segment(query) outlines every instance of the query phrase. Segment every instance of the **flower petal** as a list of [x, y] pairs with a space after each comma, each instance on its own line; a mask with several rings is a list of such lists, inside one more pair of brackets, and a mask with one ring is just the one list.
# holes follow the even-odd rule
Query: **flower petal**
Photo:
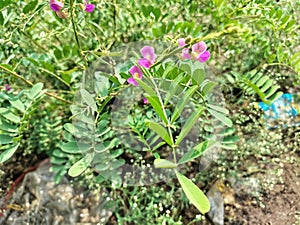
[[61, 10], [62, 7], [63, 9], [64, 4], [65, 3], [54, 0], [50, 0], [50, 6], [51, 10], [55, 11], [56, 12]]
[[133, 77], [129, 78], [128, 77], [127, 82], [135, 86], [138, 86], [138, 84]]
[[148, 104], [149, 102], [147, 98], [143, 98], [143, 102], [144, 104]]
[[181, 48], [182, 47], [186, 45], [185, 42], [185, 38], [179, 38], [178, 40], [178, 44]]
[[93, 4], [87, 4], [85, 7], [85, 11], [89, 13], [93, 12], [95, 7], [95, 5]]
[[150, 68], [151, 64], [151, 62], [145, 58], [140, 58], [142, 59], [138, 59], [138, 63], [139, 65], [148, 69]]
[[137, 73], [139, 79], [141, 79], [143, 74], [142, 73], [142, 72], [138, 66], [132, 66], [129, 70], [130, 74], [134, 77]]
[[190, 59], [191, 57], [189, 53], [189, 49], [188, 48], [184, 48], [182, 51], [181, 56], [186, 59]]
[[208, 51], [206, 51], [200, 55], [198, 59], [201, 63], [202, 61], [202, 63], [207, 61], [210, 57], [210, 52]]
[[154, 52], [154, 48], [149, 46], [144, 46], [140, 51], [143, 57], [146, 59], [152, 64], [154, 63], [156, 56]]
[[200, 42], [199, 42], [193, 45], [192, 48], [192, 52], [199, 54], [199, 55], [205, 52], [207, 48], [206, 44], [204, 44], [206, 43], [202, 41]]
[[9, 85], [10, 84], [5, 84], [4, 87], [6, 91], [10, 91], [11, 89]]

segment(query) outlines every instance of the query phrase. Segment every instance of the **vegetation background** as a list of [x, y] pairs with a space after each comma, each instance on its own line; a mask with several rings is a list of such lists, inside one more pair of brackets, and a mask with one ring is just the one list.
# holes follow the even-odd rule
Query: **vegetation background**
[[[299, 188], [299, 128], [295, 126], [286, 126], [287, 120], [281, 121], [276, 129], [269, 129], [267, 122], [263, 120], [263, 111], [255, 108], [253, 103], [262, 101], [271, 102], [284, 93], [298, 93], [300, 69], [299, 17], [300, 1], [239, 0], [185, 1], [173, 0], [133, 1], [129, 0], [117, 1], [94, 0], [95, 10], [91, 13], [84, 12], [78, 5], [80, 1], [65, 1], [65, 7], [69, 7], [69, 18], [60, 19], [49, 7], [49, 1], [33, 0], [1, 0], [0, 5], [0, 111], [0, 192], [2, 197], [6, 195], [10, 185], [26, 170], [46, 158], [50, 158], [52, 171], [56, 171], [55, 182], [59, 183], [66, 175], [78, 189], [88, 192], [103, 192], [103, 188], [109, 189], [109, 198], [114, 199], [106, 207], [115, 209], [107, 220], [107, 224], [208, 224], [210, 219], [200, 214], [194, 207], [190, 205], [176, 182], [144, 187], [125, 187], [113, 188], [100, 177], [95, 175], [93, 169], [86, 169], [79, 177], [70, 178], [67, 173], [73, 164], [82, 158], [82, 154], [65, 148], [65, 143], [71, 140], [69, 125], [72, 121], [71, 105], [83, 79], [83, 74], [94, 62], [107, 55], [123, 44], [141, 41], [162, 41], [172, 44], [180, 37], [203, 38], [207, 44], [212, 55], [207, 64], [220, 85], [233, 126], [228, 132], [219, 159], [203, 172], [199, 173], [199, 160], [190, 162], [185, 174], [207, 193], [218, 179], [221, 183], [216, 190], [222, 193], [225, 206], [225, 224], [295, 224], [300, 223]], [[140, 154], [127, 155], [122, 152], [108, 157], [126, 160], [138, 165], [149, 163], [140, 159]], [[112, 140], [113, 134], [108, 133], [107, 140]], [[99, 131], [108, 124], [99, 124]], [[105, 112], [101, 118], [105, 122]], [[299, 121], [297, 117], [292, 119]]]

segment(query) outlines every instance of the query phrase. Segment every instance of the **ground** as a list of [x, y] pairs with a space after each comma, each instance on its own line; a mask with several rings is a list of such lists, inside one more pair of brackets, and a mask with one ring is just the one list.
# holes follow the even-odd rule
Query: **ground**
[[[299, 161], [300, 157], [300, 151], [296, 149], [295, 151], [287, 152], [281, 155], [270, 155], [264, 158], [249, 157], [240, 169], [244, 173], [237, 171], [236, 177], [229, 177], [223, 181], [224, 185], [222, 192], [224, 202], [225, 214], [225, 220], [224, 224], [233, 225], [300, 225], [300, 165]], [[56, 220], [66, 221], [59, 212], [60, 203], [52, 203], [49, 205], [51, 201], [65, 202], [67, 208], [76, 219], [67, 218], [70, 223], [76, 221], [80, 224], [98, 224], [95, 222], [100, 220], [99, 213], [105, 213], [110, 217], [110, 213], [99, 211], [99, 208], [95, 207], [95, 202], [99, 196], [91, 195], [87, 198], [85, 193], [75, 190], [69, 185], [68, 181], [64, 181], [54, 194], [52, 189], [54, 185], [52, 181], [44, 181], [44, 189], [39, 183], [40, 191], [49, 191], [49, 198], [46, 202], [44, 193], [42, 196], [33, 189], [35, 183], [41, 181], [34, 176], [27, 177], [27, 184], [20, 185], [13, 191], [13, 195], [6, 203], [8, 215], [4, 213], [0, 221], [4, 224], [21, 224], [20, 218], [26, 218], [34, 212], [39, 215], [41, 224], [48, 224], [43, 222], [43, 210], [47, 211], [47, 207], [57, 208], [54, 214]], [[5, 171], [1, 176], [1, 196], [5, 196], [13, 182], [27, 169], [35, 165], [39, 165], [36, 169], [48, 175], [49, 161], [45, 161], [41, 164], [36, 164], [40, 161], [37, 157], [27, 161], [21, 155], [16, 155], [13, 160], [1, 166], [1, 170]], [[184, 218], [185, 223], [191, 220], [198, 212], [194, 207], [190, 207], [190, 209], [180, 212]], [[38, 213], [36, 200], [39, 200], [43, 206]], [[206, 225], [211, 224], [208, 219], [203, 222], [196, 223]], [[36, 214], [35, 218], [39, 218]]]

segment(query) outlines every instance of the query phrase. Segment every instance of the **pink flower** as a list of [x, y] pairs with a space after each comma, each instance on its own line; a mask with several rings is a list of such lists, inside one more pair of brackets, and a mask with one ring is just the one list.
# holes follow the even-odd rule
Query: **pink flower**
[[138, 65], [142, 66], [148, 69], [150, 68], [151, 64], [151, 62], [144, 58], [140, 58], [142, 59], [138, 59]]
[[181, 48], [182, 47], [186, 45], [185, 43], [185, 39], [183, 38], [179, 38], [178, 40], [178, 44]]
[[198, 61], [202, 63], [207, 61], [210, 57], [210, 52], [208, 51], [207, 51], [203, 52], [203, 53], [199, 55], [198, 60]]
[[190, 59], [191, 57], [189, 51], [189, 49], [188, 48], [184, 48], [182, 51], [182, 52], [181, 56], [186, 59]]
[[148, 69], [150, 68], [150, 66], [154, 64], [156, 57], [155, 53], [154, 52], [154, 48], [149, 46], [144, 46], [140, 51], [143, 57], [144, 58], [139, 59], [138, 62], [139, 65], [144, 67]]
[[139, 67], [137, 66], [132, 66], [129, 70], [129, 71], [132, 76], [132, 77], [127, 79], [127, 82], [135, 86], [138, 86], [138, 84], [136, 80], [137, 79], [142, 79], [143, 74], [142, 73]]
[[143, 98], [143, 102], [144, 104], [148, 104], [149, 102], [147, 98]]
[[11, 89], [9, 85], [10, 84], [5, 84], [4, 87], [6, 91], [10, 91]]
[[84, 10], [89, 13], [93, 12], [95, 7], [95, 5], [94, 4], [90, 4], [89, 5], [88, 0], [85, 0], [84, 6], [85, 4], [85, 9]]
[[63, 7], [64, 5], [64, 3], [62, 2], [60, 2], [56, 0], [50, 0], [50, 6], [51, 10], [55, 11], [56, 12], [60, 11]]
[[195, 58], [199, 58], [200, 55], [206, 51], [207, 47], [205, 43], [206, 42], [200, 41], [202, 42], [199, 42], [193, 45], [192, 48], [192, 52], [194, 56], [195, 54]]

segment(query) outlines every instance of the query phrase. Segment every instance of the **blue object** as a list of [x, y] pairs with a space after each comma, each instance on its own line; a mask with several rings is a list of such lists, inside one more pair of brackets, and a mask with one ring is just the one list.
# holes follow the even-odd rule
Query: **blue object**
[[260, 102], [256, 105], [264, 111], [264, 119], [267, 124], [271, 127], [278, 127], [273, 125], [275, 125], [277, 121], [283, 121], [290, 124], [285, 124], [288, 125], [296, 126], [300, 125], [299, 119], [297, 117], [300, 111], [300, 95], [298, 94], [294, 94], [286, 93], [281, 96], [281, 97], [274, 101], [272, 105], [268, 105], [263, 102]]

